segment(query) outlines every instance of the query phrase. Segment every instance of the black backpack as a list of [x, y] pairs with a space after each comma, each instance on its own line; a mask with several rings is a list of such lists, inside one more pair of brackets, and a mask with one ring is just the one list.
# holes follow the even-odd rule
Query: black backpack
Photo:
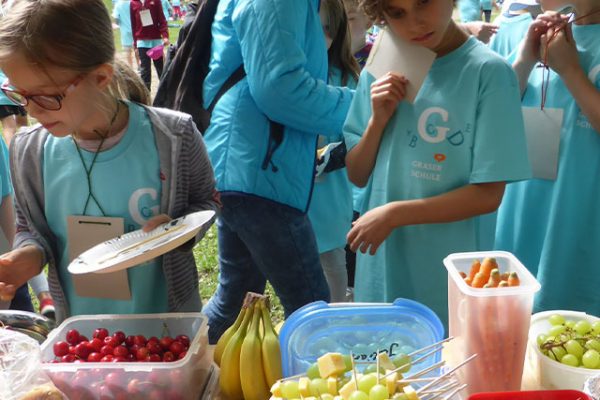
[[203, 83], [209, 71], [212, 38], [211, 29], [219, 0], [200, 0], [193, 22], [187, 24], [180, 34], [177, 45], [169, 48], [169, 62], [161, 78], [153, 104], [157, 107], [162, 107], [181, 111], [191, 115], [200, 132], [204, 133], [208, 126], [212, 110], [219, 99], [223, 94], [238, 82], [244, 78], [246, 74], [242, 65], [229, 77], [217, 94], [208, 109], [203, 109]]

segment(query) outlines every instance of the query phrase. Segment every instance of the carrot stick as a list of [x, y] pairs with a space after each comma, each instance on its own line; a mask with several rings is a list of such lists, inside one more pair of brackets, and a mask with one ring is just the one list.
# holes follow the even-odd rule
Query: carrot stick
[[517, 273], [515, 272], [511, 272], [509, 276], [508, 283], [509, 286], [519, 286], [520, 284], [520, 280]]
[[490, 279], [489, 278], [493, 269], [498, 268], [495, 258], [485, 258], [481, 264], [481, 267], [479, 272], [484, 274], [486, 281]]
[[499, 288], [505, 287], [509, 287], [509, 285], [507, 281], [506, 280], [502, 280], [498, 285]]
[[490, 277], [487, 283], [489, 285], [492, 287], [498, 287], [498, 286], [500, 282], [500, 274], [498, 269], [496, 268], [494, 269], [493, 269], [490, 275]]
[[480, 268], [481, 265], [479, 260], [474, 260], [471, 266], [471, 268], [468, 276], [471, 280], [472, 282], [475, 277], [475, 275], [479, 272]]
[[464, 278], [465, 283], [469, 286], [473, 285], [472, 284], [472, 282], [470, 278], [469, 277], [465, 277], [467, 278]]
[[487, 282], [488, 278], [484, 277], [486, 276], [480, 272], [478, 272], [472, 282], [472, 285], [470, 286], [477, 288], [482, 288]]

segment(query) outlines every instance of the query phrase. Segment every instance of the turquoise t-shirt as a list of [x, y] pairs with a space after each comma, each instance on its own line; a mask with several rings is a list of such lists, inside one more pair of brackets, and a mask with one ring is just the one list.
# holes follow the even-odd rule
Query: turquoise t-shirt
[[171, 3], [170, 5], [169, 0], [161, 0], [163, 12], [166, 19], [167, 19], [171, 16], [172, 10]]
[[[517, 81], [513, 71], [507, 63], [471, 36], [462, 46], [446, 56], [436, 59], [414, 103], [402, 102], [385, 128], [376, 162], [367, 191], [367, 210], [395, 201], [425, 198], [442, 194], [469, 184], [526, 179], [530, 176]], [[481, 232], [490, 232], [481, 227], [480, 217], [452, 223], [406, 226], [395, 229], [380, 247], [374, 256], [358, 253], [355, 286], [355, 300], [371, 302], [390, 302], [399, 297], [414, 299], [430, 307], [442, 320], [447, 322], [447, 273], [442, 262], [449, 253], [482, 250], [481, 241], [491, 242], [491, 238], [481, 238]], [[370, 85], [375, 79], [364, 70], [343, 131], [350, 150], [360, 140], [370, 116]]]
[[[316, 237], [319, 253], [323, 253], [338, 248], [344, 248], [346, 243], [346, 236], [351, 227], [353, 211], [352, 196], [352, 186], [348, 178], [346, 167], [316, 177], [308, 213]], [[319, 136], [318, 149], [329, 143], [339, 142], [345, 140], [341, 131], [338, 135], [330, 137]], [[336, 69], [330, 77], [330, 85], [341, 86], [341, 73]], [[346, 87], [356, 88], [356, 83], [352, 78]]]
[[480, 6], [482, 10], [490, 11], [492, 8], [492, 1], [490, 0], [480, 0]]
[[149, 49], [157, 46], [163, 44], [163, 40], [161, 39], [154, 39], [150, 40], [137, 40], [136, 44], [138, 48], [147, 48]]
[[0, 138], [0, 176], [0, 200], [9, 195], [13, 193], [12, 185], [10, 176], [9, 161], [9, 154], [8, 149], [3, 139]]
[[[536, 198], [549, 197], [548, 205], [544, 205], [544, 224], [539, 227], [544, 240], [540, 246], [535, 242], [538, 257], [537, 278], [543, 287], [535, 299], [534, 311], [564, 309], [581, 311], [600, 316], [600, 297], [598, 293], [600, 282], [597, 265], [598, 255], [597, 247], [600, 242], [600, 211], [598, 207], [600, 172], [600, 134], [592, 128], [590, 122], [570, 96], [562, 102], [567, 102], [560, 145], [558, 174], [551, 190], [543, 191], [531, 186], [526, 189]], [[580, 63], [591, 81], [600, 91], [600, 49], [597, 44], [600, 33], [600, 24], [583, 26], [573, 25], [573, 35], [578, 47]], [[516, 226], [515, 231], [526, 241], [526, 229], [539, 221], [525, 213], [521, 218], [521, 226]], [[554, 80], [548, 88], [548, 101], [567, 96], [560, 90], [556, 90]], [[525, 208], [524, 203], [532, 200], [524, 195], [513, 200], [515, 209]]]
[[172, 6], [181, 6], [181, 0], [172, 0], [171, 2]]
[[[552, 199], [555, 182], [550, 180], [533, 179], [526, 181], [518, 182], [507, 185], [502, 204], [498, 211], [495, 248], [512, 252], [534, 276], [537, 274], [540, 257], [545, 240], [548, 223], [548, 215], [554, 212], [552, 204]], [[545, 107], [567, 110], [571, 106], [573, 99], [560, 78], [554, 71], [549, 70], [548, 96], [545, 103]], [[522, 100], [522, 107], [541, 108], [541, 96], [544, 68], [535, 67], [532, 71], [528, 81], [528, 85]], [[569, 129], [568, 123], [564, 120], [561, 135], [560, 149], [564, 148], [567, 135]]]
[[129, 47], [133, 47], [133, 38], [131, 22], [130, 9], [130, 0], [120, 0], [114, 5], [113, 17], [117, 22], [119, 26], [120, 32], [120, 37], [122, 46]]
[[530, 13], [520, 14], [522, 15], [510, 16], [502, 16], [497, 33], [493, 36], [490, 42], [490, 48], [507, 59], [513, 52], [517, 50], [519, 44], [526, 34], [529, 27], [533, 20], [533, 19]]
[[461, 21], [464, 22], [481, 21], [481, 15], [480, 0], [458, 0], [458, 7]]
[[[59, 275], [72, 315], [89, 314], [103, 314], [156, 313], [168, 311], [167, 290], [160, 257], [142, 265], [127, 270], [132, 299], [128, 301], [82, 297], [77, 295], [68, 270], [67, 219], [68, 215], [82, 215], [88, 192], [86, 174], [73, 140], [70, 136], [62, 138], [49, 136], [44, 148], [44, 163], [43, 170], [45, 193], [45, 211], [48, 222], [59, 243]], [[153, 216], [159, 214], [161, 191], [160, 168], [158, 153], [150, 120], [142, 107], [133, 103], [128, 103], [130, 114], [128, 127], [124, 136], [116, 146], [98, 155], [91, 174], [93, 192], [107, 216], [124, 218], [126, 232], [139, 229]], [[86, 216], [103, 216], [96, 203], [90, 201]], [[94, 153], [80, 149], [87, 167], [91, 164]]]
[[[2, 90], [0, 90], [0, 106], [8, 105], [13, 106], [15, 106], [15, 102], [14, 104], [10, 99], [8, 99]], [[0, 70], [0, 85], [4, 83], [7, 79], [6, 75], [4, 74], [2, 70]]]

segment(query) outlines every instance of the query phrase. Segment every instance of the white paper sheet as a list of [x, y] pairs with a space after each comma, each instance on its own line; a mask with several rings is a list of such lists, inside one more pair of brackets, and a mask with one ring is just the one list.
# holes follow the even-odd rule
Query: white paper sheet
[[560, 139], [564, 110], [555, 108], [546, 108], [542, 110], [538, 107], [522, 107], [523, 113], [527, 143], [529, 160], [531, 165], [534, 178], [540, 179], [555, 180], [557, 176]]
[[381, 29], [374, 44], [366, 64], [367, 71], [377, 79], [389, 72], [395, 72], [404, 76], [409, 81], [407, 88], [406, 100], [413, 103], [436, 57], [434, 52], [422, 46], [418, 46], [398, 38], [394, 35], [389, 33], [386, 29]]

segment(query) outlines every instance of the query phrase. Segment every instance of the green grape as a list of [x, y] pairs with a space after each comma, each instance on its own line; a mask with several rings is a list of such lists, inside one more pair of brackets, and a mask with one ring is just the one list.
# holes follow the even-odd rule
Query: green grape
[[355, 391], [349, 396], [348, 400], [369, 400], [369, 396], [365, 393], [361, 391]]
[[562, 357], [561, 362], [563, 364], [575, 367], [579, 366], [579, 360], [575, 355], [571, 354], [566, 354], [566, 355]]
[[546, 343], [547, 337], [548, 339], [547, 335], [543, 334], [541, 334], [537, 336], [537, 342], [538, 346], [541, 346], [545, 341]]
[[593, 350], [587, 350], [582, 357], [581, 360], [582, 363], [585, 368], [596, 369], [600, 367], [600, 354], [598, 351], [591, 349]]
[[372, 387], [376, 385], [378, 380], [376, 374], [371, 374], [371, 373], [361, 377], [358, 381], [358, 389], [363, 392], [368, 394]]
[[576, 323], [577, 322], [573, 320], [570, 320], [566, 321], [564, 325], [568, 328], [573, 329]]
[[566, 350], [562, 347], [553, 347], [550, 351], [550, 358], [552, 358], [556, 360], [556, 361], [560, 361], [561, 360], [563, 356], [567, 354]]
[[557, 314], [552, 314], [548, 319], [551, 325], [555, 326], [556, 325], [561, 325], [565, 324], [565, 320], [564, 316]]
[[347, 372], [352, 370], [352, 365], [353, 365], [351, 356], [349, 355], [343, 355], [342, 357], [344, 361], [346, 367], [344, 372]]
[[314, 363], [310, 365], [306, 372], [308, 378], [311, 379], [321, 378], [319, 370], [318, 365], [317, 363]]
[[588, 349], [592, 349], [597, 351], [600, 352], [600, 341], [596, 339], [590, 339], [585, 343], [585, 347]]
[[571, 340], [567, 341], [564, 346], [567, 352], [568, 353], [575, 356], [577, 359], [581, 359], [584, 353], [584, 349], [578, 341], [571, 339]]
[[592, 331], [594, 335], [600, 335], [600, 321], [595, 321], [597, 322], [592, 323]]
[[281, 388], [281, 393], [284, 398], [289, 398], [287, 399], [295, 398], [299, 398], [300, 396], [298, 382], [293, 380], [283, 382]]
[[564, 325], [554, 325], [549, 329], [548, 334], [550, 336], [554, 336], [556, 337], [560, 335], [565, 332], [566, 332], [567, 327]]
[[573, 329], [578, 333], [581, 335], [584, 335], [588, 333], [592, 330], [592, 326], [591, 325], [588, 321], [584, 320], [579, 320], [575, 325]]
[[410, 362], [411, 364], [411, 360], [409, 356], [405, 354], [401, 353], [392, 358], [392, 361], [396, 367], [397, 368], [402, 367], [404, 364], [405, 366], [403, 369], [398, 372], [402, 373], [405, 373], [409, 371], [411, 367]]
[[370, 389], [369, 394], [369, 400], [385, 400], [389, 398], [389, 393], [385, 385], [377, 384]]
[[[377, 368], [377, 364], [375, 363], [369, 365], [364, 369], [363, 373], [366, 374], [373, 374], [376, 372]], [[382, 367], [380, 367], [379, 372], [383, 374], [385, 374], [385, 369]]]
[[312, 396], [318, 397], [319, 395], [324, 394], [329, 392], [328, 388], [327, 381], [321, 378], [315, 378], [310, 381], [309, 386], [309, 390]]

